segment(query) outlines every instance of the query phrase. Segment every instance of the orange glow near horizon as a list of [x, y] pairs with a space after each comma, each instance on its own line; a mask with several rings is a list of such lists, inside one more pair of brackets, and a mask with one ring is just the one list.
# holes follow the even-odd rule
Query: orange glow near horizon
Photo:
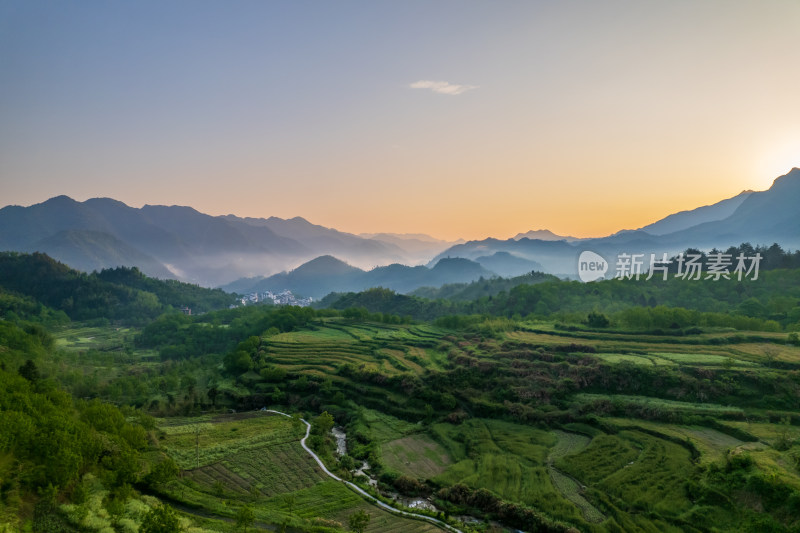
[[145, 3], [72, 4], [58, 9], [31, 2], [16, 2], [7, 14], [0, 113], [0, 204], [30, 205], [64, 193], [76, 200], [106, 196], [136, 207], [146, 204], [187, 205], [207, 214], [291, 218], [299, 215], [314, 223], [353, 233], [423, 233], [445, 239], [508, 238], [536, 228], [577, 237], [598, 237], [647, 225], [669, 214], [718, 202], [746, 189], [763, 190], [800, 162], [800, 73], [795, 52], [800, 48], [800, 2], [757, 3], [740, 0], [647, 3], [578, 1], [576, 5], [554, 2], [465, 2], [455, 11], [448, 2], [346, 3], [256, 3], [236, 8], [179, 1], [157, 10]]

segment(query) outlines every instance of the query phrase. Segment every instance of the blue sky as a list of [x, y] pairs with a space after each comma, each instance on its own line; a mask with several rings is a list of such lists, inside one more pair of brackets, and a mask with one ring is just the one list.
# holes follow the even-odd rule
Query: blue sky
[[449, 238], [505, 237], [539, 227], [586, 236], [644, 225], [668, 213], [727, 198], [746, 188], [761, 189], [800, 161], [800, 75], [795, 54], [800, 48], [800, 2], [634, 2], [206, 2], [40, 2], [6, 0], [0, 6], [0, 204], [32, 204], [63, 193], [80, 200], [106, 195], [136, 206], [147, 203], [191, 205], [206, 213], [251, 216], [298, 216], [349, 231], [425, 232]]

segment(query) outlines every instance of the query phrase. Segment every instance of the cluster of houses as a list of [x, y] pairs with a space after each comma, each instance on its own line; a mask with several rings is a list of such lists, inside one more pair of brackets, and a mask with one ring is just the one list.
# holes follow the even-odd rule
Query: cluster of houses
[[241, 305], [252, 305], [270, 300], [274, 305], [288, 305], [304, 307], [309, 306], [313, 300], [310, 296], [304, 298], [295, 296], [289, 289], [274, 293], [271, 291], [267, 291], [259, 293], [251, 293], [241, 298]]

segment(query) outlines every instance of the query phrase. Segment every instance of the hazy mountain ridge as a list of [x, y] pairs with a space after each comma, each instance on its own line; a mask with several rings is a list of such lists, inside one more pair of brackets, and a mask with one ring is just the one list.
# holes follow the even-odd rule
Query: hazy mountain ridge
[[722, 220], [733, 214], [736, 210], [754, 191], [746, 190], [731, 198], [713, 204], [675, 213], [639, 229], [652, 235], [663, 235], [686, 229], [707, 222]]
[[369, 239], [313, 224], [299, 217], [285, 220], [274, 217], [267, 219], [240, 218], [231, 215], [220, 217], [204, 214], [190, 207], [151, 205], [135, 208], [110, 198], [93, 198], [80, 203], [66, 196], [59, 196], [29, 207], [9, 206], [0, 209], [0, 250], [45, 252], [79, 269], [88, 271], [119, 266], [138, 266], [143, 272], [156, 277], [171, 277], [208, 286], [220, 285], [242, 277], [274, 273], [303, 263], [320, 255], [335, 254], [361, 266], [369, 267], [395, 262], [408, 262], [415, 255], [392, 243]]
[[446, 283], [464, 283], [473, 281], [483, 277], [494, 277], [496, 274], [486, 269], [476, 262], [462, 258], [443, 258], [431, 268], [423, 266], [408, 266], [399, 264], [377, 267], [367, 271], [354, 267], [332, 256], [321, 256], [291, 271], [283, 272], [272, 276], [239, 280], [222, 287], [226, 291], [248, 294], [249, 293], [288, 289], [297, 294], [319, 299], [332, 292], [356, 292], [375, 287], [383, 287], [402, 293], [408, 292], [424, 286], [440, 286]]
[[524, 238], [547, 241], [556, 241], [563, 240], [569, 242], [580, 240], [579, 238], [570, 236], [560, 236], [547, 229], [539, 229], [537, 230], [531, 230], [524, 233], [520, 233], [513, 237], [514, 240], [519, 240]]
[[46, 250], [49, 256], [78, 270], [87, 272], [98, 271], [109, 266], [109, 261], [119, 265], [135, 265], [144, 272], [150, 273], [155, 277], [164, 279], [174, 277], [173, 273], [164, 265], [152, 257], [148, 255], [107, 233], [84, 230], [64, 230], [39, 241], [30, 246], [28, 252]]
[[[311, 223], [303, 218], [247, 218], [206, 215], [190, 207], [149, 205], [136, 209], [116, 200], [96, 197], [81, 203], [62, 195], [29, 207], [9, 206], [0, 209], [0, 250], [44, 252], [75, 267], [86, 271], [118, 266], [138, 266], [143, 272], [156, 277], [172, 277], [209, 286], [227, 284], [240, 292], [276, 274], [271, 282], [297, 280], [319, 256], [336, 256], [366, 275], [351, 273], [358, 283], [340, 274], [339, 281], [348, 287], [331, 287], [337, 291], [383, 285], [405, 292], [420, 286], [468, 281], [475, 272], [448, 272], [461, 278], [453, 279], [431, 274], [445, 258], [466, 258], [490, 275], [513, 276], [536, 270], [558, 275], [574, 276], [579, 253], [588, 248], [611, 260], [619, 253], [674, 254], [689, 247], [722, 248], [748, 241], [755, 245], [777, 242], [786, 247], [800, 247], [800, 168], [776, 179], [768, 191], [746, 192], [711, 205], [676, 213], [637, 230], [624, 230], [603, 238], [569, 240], [546, 230], [530, 231], [505, 240], [492, 238], [458, 243], [441, 250], [450, 243], [422, 234], [351, 234]], [[313, 287], [311, 295], [329, 286], [327, 281]], [[316, 269], [315, 275], [332, 279], [327, 271]], [[424, 262], [428, 268], [404, 266]]]
[[[465, 257], [475, 260], [479, 257], [501, 252], [541, 263], [545, 272], [559, 275], [576, 276], [578, 255], [584, 250], [591, 250], [604, 256], [614, 269], [614, 259], [619, 253], [642, 254], [649, 260], [650, 253], [660, 257], [664, 253], [671, 255], [691, 247], [707, 249], [733, 246], [746, 242], [769, 245], [776, 242], [787, 248], [800, 248], [800, 211], [796, 207], [800, 202], [800, 169], [794, 168], [787, 174], [777, 178], [768, 190], [759, 192], [745, 191], [736, 196], [712, 205], [670, 215], [639, 230], [623, 230], [607, 237], [577, 240], [572, 242], [522, 238], [502, 240], [490, 238], [454, 246], [437, 255], [432, 261], [445, 257]], [[665, 228], [684, 226], [689, 221], [704, 221], [693, 226], [661, 235], [650, 234], [646, 229], [661, 231]]]

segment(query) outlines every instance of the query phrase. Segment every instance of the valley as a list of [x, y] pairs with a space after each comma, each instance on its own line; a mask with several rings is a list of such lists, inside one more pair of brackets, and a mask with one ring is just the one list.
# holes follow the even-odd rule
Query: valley
[[[124, 529], [160, 500], [174, 508], [187, 531], [232, 531], [241, 525], [290, 531], [343, 531], [359, 510], [370, 516], [366, 531], [439, 531], [441, 526], [390, 512], [370, 502], [373, 497], [411, 513], [423, 513], [460, 531], [759, 531], [763, 524], [789, 532], [800, 496], [800, 423], [798, 402], [800, 350], [785, 333], [706, 328], [691, 334], [637, 334], [618, 328], [599, 328], [534, 319], [446, 326], [441, 322], [405, 322], [389, 315], [292, 308], [248, 307], [195, 316], [168, 314], [145, 326], [66, 324], [52, 326], [52, 354], [36, 357], [37, 372], [56, 380], [74, 394], [134, 408], [155, 417], [149, 425], [150, 444], [142, 451], [140, 472], [123, 495], [125, 510], [109, 515], [109, 494], [119, 493], [113, 482], [87, 471], [78, 482], [87, 494], [82, 503], [60, 503], [59, 516], [74, 527]], [[335, 478], [330, 477], [300, 443], [303, 436], [308, 446]], [[193, 348], [185, 356], [175, 349], [189, 340]], [[352, 483], [371, 497], [353, 491], [338, 479]], [[175, 465], [154, 477], [158, 464]], [[208, 341], [231, 332], [227, 343]], [[343, 438], [347, 453], [336, 451]]]

